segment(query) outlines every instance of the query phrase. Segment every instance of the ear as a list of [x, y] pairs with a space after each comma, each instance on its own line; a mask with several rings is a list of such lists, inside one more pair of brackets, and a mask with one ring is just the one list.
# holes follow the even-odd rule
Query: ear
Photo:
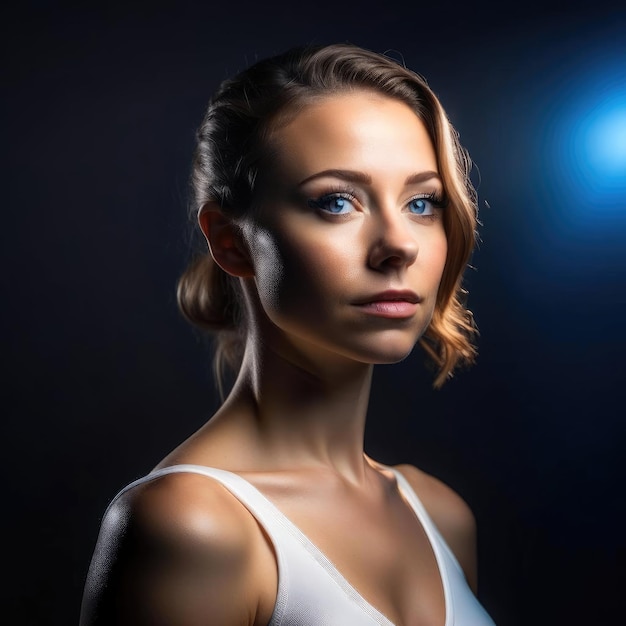
[[231, 219], [224, 215], [218, 203], [208, 202], [200, 208], [198, 215], [198, 221], [201, 229], [207, 241], [211, 255], [215, 261], [224, 271], [233, 276], [245, 278], [254, 276], [253, 266], [241, 236], [240, 228]]

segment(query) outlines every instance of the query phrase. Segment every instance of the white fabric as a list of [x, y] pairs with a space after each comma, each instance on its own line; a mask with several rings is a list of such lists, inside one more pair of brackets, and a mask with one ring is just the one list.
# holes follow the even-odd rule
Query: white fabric
[[[316, 546], [253, 485], [238, 475], [227, 471], [203, 466], [186, 464], [172, 466], [157, 470], [129, 484], [116, 495], [113, 502], [123, 493], [137, 485], [174, 472], [190, 472], [204, 475], [217, 481], [227, 488], [251, 513], [268, 534], [277, 556], [278, 576], [278, 591], [274, 611], [268, 626], [395, 626], [392, 622], [360, 595]], [[419, 499], [402, 474], [392, 468], [387, 468], [395, 474], [402, 494], [412, 507], [431, 543], [441, 575], [444, 591], [446, 615], [445, 626], [496, 626], [468, 586], [460, 565], [431, 520]]]

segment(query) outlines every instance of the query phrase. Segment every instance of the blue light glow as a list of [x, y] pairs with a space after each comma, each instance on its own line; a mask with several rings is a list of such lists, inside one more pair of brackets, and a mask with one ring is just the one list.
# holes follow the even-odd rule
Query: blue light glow
[[570, 223], [582, 221], [589, 227], [591, 219], [600, 224], [618, 220], [626, 224], [626, 60], [621, 54], [613, 56], [606, 49], [603, 54], [587, 61], [586, 65], [554, 82], [561, 84], [554, 97], [546, 119], [543, 137], [544, 153], [548, 158], [544, 164], [550, 179], [550, 194], [561, 210], [556, 207], [561, 222], [564, 217]]
[[585, 135], [580, 139], [584, 142], [588, 155], [589, 166], [596, 176], [605, 177], [610, 180], [614, 178], [618, 185], [620, 180], [626, 180], [626, 95], [621, 102], [617, 99], [608, 102], [591, 115]]

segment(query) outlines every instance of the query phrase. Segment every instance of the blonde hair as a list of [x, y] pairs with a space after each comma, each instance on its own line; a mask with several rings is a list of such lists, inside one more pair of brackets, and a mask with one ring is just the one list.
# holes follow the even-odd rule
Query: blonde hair
[[[199, 209], [208, 202], [217, 202], [226, 214], [236, 219], [252, 209], [257, 199], [259, 173], [269, 154], [268, 138], [281, 122], [315, 99], [343, 91], [365, 89], [405, 102], [425, 124], [437, 154], [439, 171], [449, 203], [443, 215], [448, 251], [433, 317], [420, 342], [437, 369], [434, 386], [439, 388], [459, 365], [473, 363], [476, 356], [474, 341], [477, 331], [472, 314], [465, 306], [466, 292], [462, 285], [463, 275], [475, 246], [477, 234], [477, 196], [470, 179], [472, 163], [440, 102], [423, 77], [388, 57], [351, 44], [338, 44], [296, 48], [258, 62], [237, 75], [224, 81], [211, 99], [197, 133], [191, 177], [193, 197], [189, 211], [195, 223]], [[235, 372], [240, 368], [246, 331], [246, 316], [239, 281], [222, 271], [206, 250], [194, 259], [179, 279], [177, 297], [180, 310], [191, 323], [212, 333], [216, 340], [214, 369], [220, 393], [227, 368]]]

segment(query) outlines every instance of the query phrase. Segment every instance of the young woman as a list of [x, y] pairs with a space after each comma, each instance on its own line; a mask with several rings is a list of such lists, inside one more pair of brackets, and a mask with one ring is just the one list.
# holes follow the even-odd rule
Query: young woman
[[216, 414], [145, 476], [120, 491], [106, 511], [85, 588], [80, 625], [186, 626], [297, 625], [477, 626], [494, 624], [476, 598], [477, 574], [474, 518], [466, 503], [449, 487], [413, 466], [384, 466], [364, 454], [363, 441], [373, 364], [398, 363], [420, 342], [439, 369], [433, 384], [440, 386], [460, 362], [472, 362], [474, 324], [462, 301], [461, 279], [474, 244], [477, 200], [469, 178], [470, 161], [438, 100], [422, 78], [387, 57], [347, 44], [293, 50], [259, 62], [221, 85], [211, 101], [198, 133], [193, 169], [194, 213], [209, 246], [181, 279], [177, 293], [183, 314], [191, 321], [216, 333], [216, 372], [232, 366], [237, 378]]

